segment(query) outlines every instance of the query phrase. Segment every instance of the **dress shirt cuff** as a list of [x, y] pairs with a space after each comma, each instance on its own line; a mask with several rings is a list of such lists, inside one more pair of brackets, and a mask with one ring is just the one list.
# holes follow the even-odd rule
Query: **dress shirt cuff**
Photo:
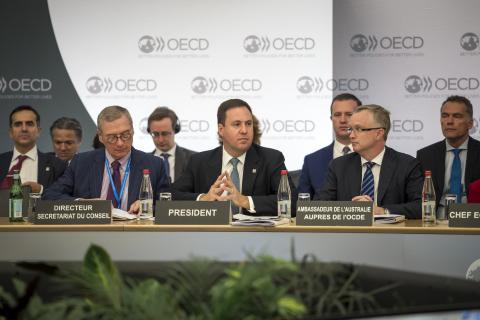
[[40, 184], [40, 189], [39, 193], [42, 194], [43, 194], [43, 189], [44, 191], [43, 185]]
[[200, 199], [204, 194], [205, 193], [201, 193], [197, 196], [196, 201], [200, 201]]
[[247, 196], [249, 203], [249, 205], [250, 209], [246, 210], [250, 213], [256, 213], [254, 204], [253, 200], [251, 196]]

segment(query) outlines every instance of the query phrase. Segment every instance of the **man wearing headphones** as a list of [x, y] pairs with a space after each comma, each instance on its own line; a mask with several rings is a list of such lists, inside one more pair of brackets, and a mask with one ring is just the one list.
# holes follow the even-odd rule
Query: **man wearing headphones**
[[156, 147], [152, 154], [161, 157], [165, 160], [167, 172], [171, 183], [178, 179], [185, 169], [191, 155], [195, 153], [194, 151], [181, 147], [175, 143], [175, 134], [179, 133], [181, 129], [180, 123], [175, 112], [167, 107], [157, 107], [148, 118], [148, 126], [147, 131], [151, 136]]

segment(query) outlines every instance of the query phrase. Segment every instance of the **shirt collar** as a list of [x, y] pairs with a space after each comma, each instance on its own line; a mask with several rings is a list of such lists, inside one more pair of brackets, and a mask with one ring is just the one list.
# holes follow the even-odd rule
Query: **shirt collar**
[[454, 147], [449, 144], [447, 140], [445, 140], [446, 146], [446, 150], [447, 152], [455, 149], [467, 150], [468, 149], [469, 135], [466, 140], [457, 148]]
[[[381, 166], [385, 152], [385, 148], [383, 148], [383, 149], [376, 157], [371, 160], [370, 161], [377, 165]], [[364, 158], [362, 156], [361, 159], [362, 166], [369, 161]]]
[[[36, 161], [38, 156], [37, 146], [35, 145], [33, 148], [28, 151], [25, 155], [30, 159], [34, 161]], [[13, 155], [13, 159], [15, 159], [20, 155], [22, 155], [14, 146]]]
[[[131, 149], [130, 151], [127, 155], [120, 159], [117, 160], [120, 162], [120, 163], [123, 170], [127, 169], [126, 168], [127, 163], [129, 158], [130, 158], [131, 154]], [[110, 165], [111, 165], [114, 160], [115, 162], [115, 159], [110, 155], [106, 149], [105, 150], [106, 157]]]
[[155, 154], [156, 156], [160, 156], [164, 153], [166, 153], [170, 155], [170, 157], [174, 157], [175, 156], [176, 148], [176, 144], [174, 144], [174, 146], [169, 150], [165, 152], [160, 150], [157, 147], [155, 150]]
[[[222, 147], [223, 152], [222, 161], [222, 167], [225, 168], [229, 163], [232, 158], [235, 158], [229, 154], [225, 149], [226, 148]], [[243, 164], [245, 163], [246, 153], [246, 152], [241, 155], [237, 157], [236, 158]]]

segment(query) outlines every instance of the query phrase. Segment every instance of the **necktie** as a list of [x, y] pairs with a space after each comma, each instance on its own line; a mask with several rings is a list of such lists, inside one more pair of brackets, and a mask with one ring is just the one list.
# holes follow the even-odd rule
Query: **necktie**
[[[120, 196], [121, 188], [120, 162], [116, 160], [111, 164], [112, 170], [112, 176], [116, 191], [117, 191], [117, 195]], [[118, 203], [117, 202], [114, 195], [113, 190], [111, 183], [110, 182], [107, 196], [107, 200], [111, 200], [114, 207], [118, 208], [121, 207], [121, 203]], [[121, 198], [120, 201], [121, 202]]]
[[343, 155], [345, 155], [349, 153], [351, 151], [349, 147], [348, 146], [344, 146], [344, 148], [342, 150]]
[[454, 153], [454, 157], [451, 169], [450, 182], [450, 192], [457, 195], [457, 202], [460, 203], [461, 201], [462, 196], [461, 175], [461, 161], [459, 155], [462, 150], [460, 149], [452, 149], [454, 150], [450, 150]]
[[[232, 165], [232, 170], [230, 175], [233, 183], [238, 191], [240, 192], [240, 182], [239, 175], [237, 167], [239, 160], [238, 158], [232, 158], [230, 161]], [[239, 212], [239, 208], [234, 205], [233, 206], [233, 201], [232, 204], [232, 210], [233, 214], [235, 214]]]
[[6, 189], [10, 188], [13, 183], [13, 174], [14, 170], [18, 170], [20, 171], [22, 167], [22, 162], [23, 164], [24, 160], [28, 158], [26, 155], [19, 155], [17, 158], [17, 163], [11, 167], [5, 177], [0, 183], [0, 189]]
[[366, 170], [363, 177], [361, 191], [361, 195], [369, 195], [373, 202], [374, 200], [374, 177], [371, 169], [376, 164], [372, 162], [367, 162], [366, 165]]
[[168, 159], [170, 156], [170, 154], [166, 153], [162, 153], [161, 156], [164, 160], [165, 168], [167, 175], [168, 180], [171, 184], [170, 167]]

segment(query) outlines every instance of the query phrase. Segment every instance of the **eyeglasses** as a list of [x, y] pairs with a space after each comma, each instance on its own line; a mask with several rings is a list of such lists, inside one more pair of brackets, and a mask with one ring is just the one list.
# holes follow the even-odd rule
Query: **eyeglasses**
[[166, 137], [173, 135], [171, 131], [164, 131], [158, 132], [154, 131], [149, 133], [153, 138], [158, 138], [159, 136]]
[[125, 132], [118, 134], [116, 134], [106, 135], [106, 139], [105, 139], [107, 143], [111, 144], [115, 143], [120, 139], [124, 142], [125, 142], [131, 139], [133, 134], [133, 133], [129, 131], [125, 131]]
[[355, 132], [357, 134], [361, 132], [371, 131], [372, 130], [381, 129], [385, 130], [385, 128], [383, 127], [364, 128], [356, 128], [358, 127], [352, 128], [351, 127], [346, 129], [347, 133], [350, 134], [353, 132]]

